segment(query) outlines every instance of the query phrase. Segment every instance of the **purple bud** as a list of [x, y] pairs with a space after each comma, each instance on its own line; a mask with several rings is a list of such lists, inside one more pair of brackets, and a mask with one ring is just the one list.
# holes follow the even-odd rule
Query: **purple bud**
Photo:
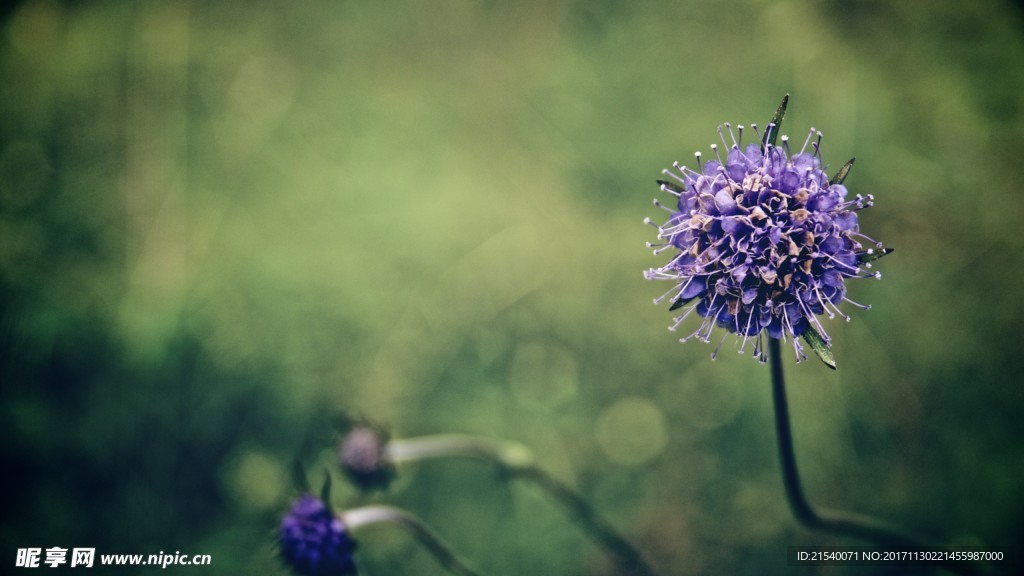
[[389, 439], [385, 432], [369, 425], [356, 425], [351, 428], [341, 441], [338, 450], [338, 457], [343, 470], [351, 481], [363, 490], [386, 489], [395, 476], [394, 466], [384, 451]]

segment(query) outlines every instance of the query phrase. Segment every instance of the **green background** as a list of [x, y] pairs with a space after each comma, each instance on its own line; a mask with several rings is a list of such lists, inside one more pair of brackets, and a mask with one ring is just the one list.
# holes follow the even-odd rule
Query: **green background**
[[[717, 360], [708, 358], [715, 344], [677, 343], [667, 311], [650, 303], [669, 286], [644, 280], [641, 271], [666, 261], [643, 246], [655, 234], [641, 220], [665, 216], [651, 205], [660, 171], [714, 142], [720, 122], [765, 124], [784, 92], [793, 94], [785, 129], [799, 142], [812, 125], [824, 132], [823, 156], [834, 168], [856, 155], [849, 190], [876, 196], [876, 206], [860, 214], [862, 230], [897, 250], [876, 265], [884, 279], [849, 281], [850, 296], [874, 309], [845, 308], [854, 321], [826, 321], [840, 370], [833, 373], [814, 360], [786, 366], [797, 452], [807, 492], [815, 504], [877, 515], [949, 543], [1017, 547], [1024, 537], [1024, 397], [1021, 386], [1024, 270], [1020, 165], [1024, 118], [1024, 18], [1010, 2], [502, 2], [444, 0], [436, 2], [26, 2], [6, 9], [0, 28], [0, 439], [4, 468], [0, 563], [13, 567], [17, 547], [96, 547], [98, 553], [211, 553], [212, 568], [172, 567], [173, 573], [283, 574], [272, 539], [281, 514], [296, 494], [288, 471], [298, 458], [316, 484], [331, 469], [336, 507], [389, 502], [421, 516], [483, 574], [615, 574], [614, 566], [544, 494], [472, 461], [437, 461], [402, 468], [390, 492], [362, 495], [344, 481], [331, 461], [338, 417], [365, 418], [388, 427], [396, 437], [461, 431], [523, 442], [552, 474], [577, 488], [665, 574], [864, 574], [870, 568], [787, 568], [786, 546], [863, 543], [800, 528], [785, 505], [774, 443], [768, 371], [727, 339]], [[357, 534], [365, 574], [439, 574], [442, 568], [401, 531], [376, 526]]]

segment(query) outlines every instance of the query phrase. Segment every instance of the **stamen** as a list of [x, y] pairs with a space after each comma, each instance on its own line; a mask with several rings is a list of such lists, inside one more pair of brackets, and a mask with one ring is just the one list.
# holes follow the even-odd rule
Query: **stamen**
[[657, 207], [667, 211], [668, 212], [672, 214], [676, 214], [676, 211], [664, 205], [659, 201], [657, 199], [653, 199], [653, 204]]
[[[672, 172], [667, 169], [662, 170], [662, 174], [670, 177], [676, 180], [685, 185], [687, 184], [686, 180], [673, 172]], [[685, 167], [680, 167], [678, 163], [674, 163], [674, 167], [682, 171], [686, 169]]]
[[878, 248], [883, 248], [883, 244], [864, 234], [858, 231], [859, 232], [851, 232], [850, 235], [852, 237], [856, 237], [864, 239], [873, 244]]
[[733, 147], [738, 147], [739, 145], [732, 127], [731, 124], [727, 123], [725, 125], [728, 130], [730, 134], [730, 136], [733, 142]]
[[719, 168], [718, 173], [723, 176], [728, 183], [735, 184], [739, 184], [733, 180], [729, 175], [724, 165], [720, 165]]
[[804, 314], [808, 321], [816, 330], [825, 342], [828, 343], [829, 339], [826, 332], [817, 317], [806, 305], [800, 297], [796, 299], [800, 308], [803, 310]]
[[[774, 123], [769, 123], [766, 128], [765, 138], [766, 140], [770, 140], [771, 139], [771, 135], [776, 126]], [[765, 156], [766, 160], [767, 158], [767, 153]]]
[[714, 350], [711, 355], [711, 360], [715, 360], [717, 356], [722, 345], [727, 337], [729, 336], [729, 332], [726, 332], [723, 336], [719, 343]]
[[838, 260], [833, 256], [823, 252], [819, 252], [814, 255], [827, 259], [833, 263], [838, 267], [844, 268], [843, 274], [844, 273], [852, 277], [867, 277], [865, 276], [857, 276], [857, 274], [865, 273], [860, 267], [854, 267]]
[[815, 295], [818, 299], [824, 311], [829, 317], [830, 319], [834, 319], [835, 315], [830, 311], [826, 304], [826, 300], [823, 298], [817, 285], [814, 285], [813, 290]]
[[802, 147], [801, 146], [800, 154], [804, 153], [812, 137], [816, 133], [816, 129], [813, 127], [811, 127], [807, 137]]
[[667, 267], [663, 267], [661, 268], [652, 268], [644, 271], [645, 278], [651, 280], [679, 280], [682, 276], [678, 273], [674, 271], [669, 272]]
[[800, 343], [798, 339], [794, 337], [793, 340], [794, 349], [796, 356], [796, 362], [798, 363], [807, 358], [803, 351], [803, 347]]
[[867, 310], [871, 309], [871, 305], [867, 305], [856, 302], [844, 296], [843, 300], [857, 307], [862, 309]]
[[840, 310], [837, 305], [830, 302], [826, 301], [826, 306], [830, 306], [833, 311], [847, 322], [851, 322], [851, 318]]
[[715, 154], [720, 164], [723, 164], [721, 157], [718, 151], [718, 147], [717, 144], [711, 144], [710, 147]]
[[660, 187], [661, 191], [668, 193], [676, 197], [681, 197], [681, 193], [674, 190], [668, 186], [664, 184], [663, 183]]
[[746, 325], [743, 330], [744, 336], [739, 349], [739, 353], [743, 354], [747, 342], [750, 337], [748, 334], [751, 323], [754, 317], [754, 310], [750, 310], [752, 311], [748, 315], [748, 320]]
[[[679, 326], [690, 314], [696, 307], [698, 303], [695, 303], [690, 305], [688, 309], [681, 315], [674, 318], [674, 324], [667, 329], [673, 332], [677, 331]], [[685, 338], [679, 340], [682, 342], [684, 342], [693, 337], [696, 334], [692, 334]]]
[[[714, 327], [716, 314], [710, 312], [709, 314], [702, 323], [701, 327], [705, 333], [701, 339], [706, 343], [710, 343], [710, 336]], [[708, 310], [711, 311], [716, 310], [714, 305], [718, 297], [717, 291], [713, 295], [708, 305]]]
[[794, 340], [797, 340], [793, 329], [792, 324], [788, 317], [788, 313], [784, 305], [781, 309], [782, 313], [783, 333], [783, 342], [785, 341], [785, 337], [786, 329], [794, 336]]
[[678, 285], [674, 286], [666, 292], [660, 296], [654, 299], [653, 302], [656, 305], [660, 305], [663, 300], [670, 294], [675, 293], [681, 293]]
[[[724, 148], [728, 149], [730, 147], [726, 141], [724, 137], [723, 131], [723, 127], [721, 124], [717, 130], [719, 136]], [[730, 124], [725, 122], [724, 127], [728, 129], [730, 128]]]

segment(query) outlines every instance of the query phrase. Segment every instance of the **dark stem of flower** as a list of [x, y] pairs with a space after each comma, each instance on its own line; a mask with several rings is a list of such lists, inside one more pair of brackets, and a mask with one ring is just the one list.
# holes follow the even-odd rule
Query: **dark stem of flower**
[[505, 475], [529, 481], [541, 488], [566, 509], [568, 513], [588, 535], [617, 558], [624, 574], [635, 576], [656, 576], [654, 572], [635, 548], [598, 514], [586, 499], [536, 465], [529, 450], [519, 444], [477, 437], [452, 434], [393, 440], [387, 446], [387, 455], [394, 463], [443, 457], [464, 457], [478, 459], [495, 465]]
[[[937, 546], [896, 526], [869, 516], [831, 510], [816, 511], [808, 501], [804, 493], [798, 472], [795, 456], [781, 360], [780, 341], [774, 338], [768, 338], [768, 346], [776, 429], [784, 487], [789, 505], [797, 520], [809, 529], [826, 531], [874, 542], [879, 545], [895, 549], [914, 550], [940, 550]], [[976, 566], [956, 561], [943, 561], [936, 563], [955, 574], [972, 575], [980, 573]]]

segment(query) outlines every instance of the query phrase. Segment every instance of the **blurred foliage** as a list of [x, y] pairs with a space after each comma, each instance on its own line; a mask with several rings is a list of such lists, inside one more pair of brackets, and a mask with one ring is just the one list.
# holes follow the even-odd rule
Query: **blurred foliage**
[[[952, 543], [1004, 545], [1024, 544], [1024, 432], [1021, 354], [1024, 202], [1013, 172], [1024, 131], [1024, 27], [1018, 6], [999, 2], [740, 1], [723, 3], [445, 1], [426, 3], [24, 2], [8, 9], [0, 26], [0, 448], [8, 482], [2, 493], [4, 562], [21, 546], [95, 546], [100, 553], [211, 553], [215, 573], [283, 574], [271, 541], [279, 516], [295, 493], [287, 470], [298, 457], [316, 479], [330, 463], [337, 416], [370, 418], [400, 436], [451, 431], [507, 438], [531, 446], [543, 466], [587, 495], [666, 574], [784, 574], [786, 545], [859, 544], [798, 528], [785, 506], [776, 462], [767, 371], [748, 357], [707, 358], [713, 346], [680, 343], [664, 330], [670, 315], [649, 301], [667, 287], [643, 281], [641, 271], [661, 261], [643, 248], [660, 170], [713, 142], [719, 122], [764, 123], [783, 93], [793, 93], [786, 126], [795, 139], [812, 125], [825, 132], [824, 155], [834, 168], [857, 156], [847, 187], [878, 199], [862, 217], [863, 230], [898, 250], [877, 265], [884, 280], [851, 282], [852, 299], [875, 305], [848, 324], [829, 323], [840, 371], [832, 373], [815, 362], [787, 366], [798, 455], [809, 496], [818, 505], [872, 513]], [[486, 574], [612, 574], [615, 567], [542, 495], [472, 461], [404, 467], [389, 494], [360, 495], [337, 475], [336, 506], [391, 502], [420, 515]], [[434, 561], [398, 532], [376, 527], [359, 536], [366, 574], [439, 574]]]

